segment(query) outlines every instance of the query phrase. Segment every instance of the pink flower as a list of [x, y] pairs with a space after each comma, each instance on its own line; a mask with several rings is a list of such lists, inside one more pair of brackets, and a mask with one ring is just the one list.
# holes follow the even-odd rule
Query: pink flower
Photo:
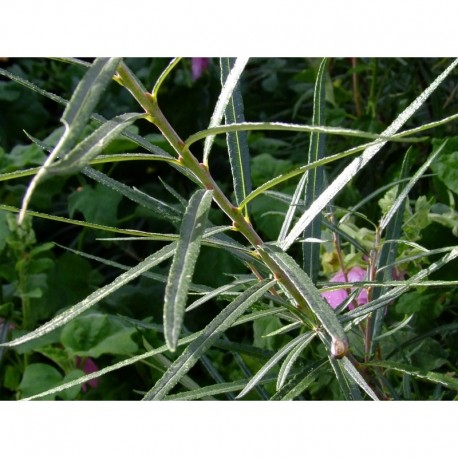
[[194, 81], [197, 80], [208, 66], [209, 60], [209, 58], [192, 58], [191, 60], [192, 72], [192, 76]]
[[[347, 299], [348, 294], [346, 289], [342, 288], [337, 290], [321, 293], [321, 296], [324, 297], [332, 308], [337, 308], [341, 303]], [[347, 278], [348, 282], [356, 282], [363, 281], [366, 275], [366, 271], [360, 267], [357, 266], [350, 269], [347, 274]], [[365, 305], [368, 301], [367, 290], [363, 289], [356, 298], [358, 305]], [[330, 282], [339, 282], [345, 283], [346, 279], [343, 271], [340, 271], [330, 279]], [[349, 308], [351, 311], [354, 307], [353, 304], [349, 304]], [[351, 292], [355, 290], [355, 288], [351, 288]]]
[[[76, 356], [76, 367], [83, 370], [85, 374], [89, 374], [95, 372], [99, 370], [98, 366], [95, 363], [91, 358], [81, 358], [78, 356]], [[81, 388], [83, 392], [87, 392], [87, 385], [93, 388], [96, 388], [98, 384], [98, 378], [93, 378], [95, 379], [90, 380], [86, 383], [83, 383]]]

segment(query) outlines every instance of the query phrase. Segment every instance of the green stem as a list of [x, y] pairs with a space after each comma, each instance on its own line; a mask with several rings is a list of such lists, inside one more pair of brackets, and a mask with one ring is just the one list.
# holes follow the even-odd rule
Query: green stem
[[[257, 250], [264, 242], [252, 226], [248, 218], [244, 217], [242, 210], [232, 204], [212, 177], [207, 166], [199, 162], [166, 119], [159, 107], [156, 98], [146, 91], [136, 77], [125, 64], [121, 63], [117, 71], [118, 75], [117, 81], [129, 90], [148, 115], [146, 119], [156, 125], [178, 155], [178, 160], [184, 169], [188, 169], [196, 177], [197, 181], [202, 187], [213, 191], [213, 199], [225, 214], [231, 219], [234, 229], [240, 231], [257, 251], [257, 255], [269, 269], [277, 280], [285, 287], [297, 303], [298, 308], [304, 312], [308, 312], [307, 303], [285, 272], [279, 269], [277, 265], [264, 250]], [[311, 315], [309, 322], [314, 321]]]

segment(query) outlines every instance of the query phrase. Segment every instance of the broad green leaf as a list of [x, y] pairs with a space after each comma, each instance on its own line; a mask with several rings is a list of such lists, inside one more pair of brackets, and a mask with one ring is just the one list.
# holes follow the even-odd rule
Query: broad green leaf
[[[60, 393], [59, 397], [65, 400], [74, 400], [78, 395], [81, 391], [81, 387], [77, 385], [71, 388]], [[62, 383], [66, 383], [76, 379], [84, 375], [84, 371], [80, 369], [74, 369], [66, 374], [62, 380]]]
[[64, 325], [69, 322], [74, 318], [90, 308], [101, 300], [150, 269], [173, 255], [176, 249], [176, 242], [166, 246], [148, 257], [137, 265], [119, 276], [111, 283], [100, 288], [80, 302], [66, 310], [35, 330], [12, 341], [2, 344], [2, 346], [13, 347], [37, 338], [46, 334]]
[[[224, 83], [224, 85], [220, 93], [213, 113], [210, 121], [209, 128], [210, 129], [220, 125], [230, 99], [244, 69], [248, 61], [248, 58], [238, 58], [233, 66], [231, 71]], [[200, 137], [205, 138], [203, 158], [204, 164], [208, 165], [208, 159], [214, 139], [214, 135]], [[188, 148], [189, 144], [187, 144]]]
[[364, 365], [369, 366], [379, 367], [407, 374], [419, 379], [442, 385], [449, 389], [458, 390], [458, 378], [449, 375], [433, 372], [426, 370], [419, 370], [418, 368], [402, 363], [390, 361], [381, 361], [379, 362], [371, 362]]
[[69, 215], [72, 219], [76, 212], [81, 212], [85, 220], [94, 223], [112, 226], [116, 226], [118, 222], [117, 213], [118, 215], [118, 206], [123, 196], [111, 189], [98, 184], [94, 187], [88, 184], [83, 186], [68, 196], [68, 207]]
[[[155, 355], [163, 353], [168, 351], [168, 347], [165, 345], [137, 356], [131, 357], [82, 377], [76, 380], [57, 386], [57, 387], [27, 398], [29, 400], [39, 398], [62, 391], [100, 377], [106, 374], [147, 359]], [[226, 339], [216, 340], [212, 339], [213, 345], [218, 348], [228, 351], [243, 353], [264, 360], [271, 357], [273, 353], [247, 345], [231, 342]], [[162, 326], [153, 324], [145, 323], [137, 320], [122, 318], [138, 327], [143, 327], [146, 329], [153, 329], [159, 332], [164, 328]], [[230, 326], [237, 326], [256, 319], [258, 315], [257, 311], [245, 317], [236, 318], [235, 321], [230, 319]], [[190, 344], [203, 335], [205, 330], [196, 332], [179, 340], [178, 346]], [[257, 286], [262, 287], [264, 284], [263, 294], [274, 285], [274, 280], [268, 284], [263, 283], [252, 286], [251, 293]], [[247, 292], [244, 292], [244, 299], [253, 300], [254, 303], [261, 298], [262, 294], [257, 295], [253, 298], [247, 296]], [[240, 303], [239, 297], [237, 304], [245, 309], [240, 312], [242, 314], [249, 305]], [[218, 321], [222, 317], [217, 317]], [[224, 327], [222, 333], [227, 328]]]
[[104, 354], [128, 355], [134, 353], [138, 350], [138, 345], [132, 340], [132, 336], [137, 330], [133, 327], [127, 327], [114, 318], [104, 314], [91, 313], [74, 319], [63, 327], [61, 335], [61, 341], [65, 348], [73, 355], [96, 358]]
[[277, 247], [265, 244], [257, 248], [259, 251], [263, 250], [270, 258], [285, 278], [292, 283], [298, 292], [308, 305], [332, 339], [332, 355], [337, 358], [343, 357], [348, 351], [348, 340], [342, 327], [335, 313], [332, 309], [322, 297], [317, 289], [308, 276], [298, 265], [294, 259]]
[[[295, 241], [320, 211], [324, 209], [339, 192], [360, 170], [364, 168], [367, 164], [381, 149], [387, 142], [387, 140], [382, 140], [374, 145], [366, 148], [361, 157], [353, 160], [303, 214], [290, 232], [286, 239], [281, 244], [282, 249], [287, 250]], [[431, 85], [427, 88], [394, 120], [388, 128], [383, 131], [380, 137], [392, 137], [412, 116], [458, 64], [458, 59], [456, 59], [435, 79]]]
[[[458, 195], [458, 136], [455, 136], [448, 139], [445, 150], [441, 156], [437, 157], [431, 166], [432, 170], [436, 173], [438, 178], [452, 191]], [[443, 140], [437, 139], [433, 139], [432, 143], [434, 147], [440, 147], [441, 149]]]
[[[50, 365], [41, 363], [33, 363], [28, 365], [25, 369], [18, 389], [22, 398], [30, 397], [31, 396], [54, 387], [60, 383], [63, 377], [61, 373], [54, 367]], [[48, 395], [42, 399], [51, 400], [55, 399], [55, 395]]]
[[238, 395], [235, 399], [239, 399], [246, 395], [281, 359], [290, 352], [298, 345], [299, 345], [305, 340], [309, 339], [309, 332], [298, 336], [290, 342], [284, 346], [271, 358], [267, 361], [255, 375], [247, 384], [244, 388]]
[[60, 160], [49, 165], [46, 172], [47, 175], [54, 175], [71, 174], [81, 169], [102, 152], [104, 148], [108, 146], [110, 142], [120, 135], [120, 133], [135, 121], [145, 116], [144, 114], [132, 113], [127, 113], [116, 117], [111, 120], [104, 123], [65, 155], [66, 156], [59, 155]]
[[200, 357], [221, 335], [228, 328], [254, 303], [262, 298], [263, 294], [271, 288], [276, 282], [276, 279], [271, 281], [263, 281], [251, 287], [244, 292], [232, 302], [221, 312], [217, 316], [203, 331], [201, 335], [191, 344], [185, 350], [176, 360], [165, 374], [145, 396], [144, 400], [153, 400], [162, 399], [191, 368], [197, 362]]
[[187, 296], [189, 287], [199, 253], [207, 219], [213, 195], [212, 191], [198, 190], [191, 198], [188, 206], [184, 215], [180, 231], [180, 236], [170, 271], [166, 288], [164, 302], [164, 327], [166, 343], [171, 351], [175, 351], [180, 334], [184, 317]]
[[[323, 125], [325, 118], [324, 112], [325, 104], [325, 90], [327, 59], [323, 59], [320, 65], [317, 76], [314, 92], [313, 117], [312, 125]], [[309, 276], [313, 283], [317, 281], [320, 265], [320, 245], [316, 243], [312, 243], [305, 241], [302, 246], [303, 256], [303, 266], [304, 270]], [[323, 189], [324, 172], [323, 167], [317, 167], [307, 172], [307, 183], [304, 196], [305, 204], [305, 209], [309, 208]], [[312, 131], [310, 138], [310, 143], [307, 162], [308, 164], [318, 161], [324, 157], [324, 135]], [[322, 217], [319, 212], [304, 230], [303, 235], [303, 239], [313, 238], [318, 240], [321, 236], [321, 225]]]
[[[247, 136], [246, 132], [228, 132], [226, 138], [234, 186], [235, 198], [238, 206], [251, 191], [250, 157], [248, 147]], [[244, 114], [243, 100], [240, 88], [240, 83], [237, 83], [229, 100], [225, 112], [225, 124], [238, 123], [242, 123], [245, 121]], [[220, 61], [222, 86], [226, 82], [232, 68], [234, 68], [236, 61], [232, 58], [221, 58]]]
[[400, 207], [407, 197], [409, 193], [418, 181], [424, 174], [431, 164], [442, 151], [446, 145], [448, 141], [444, 141], [439, 148], [432, 153], [424, 162], [419, 168], [403, 189], [401, 193], [397, 196], [395, 201], [393, 205], [386, 215], [382, 219], [379, 225], [381, 230], [384, 230], [388, 224], [394, 216]]

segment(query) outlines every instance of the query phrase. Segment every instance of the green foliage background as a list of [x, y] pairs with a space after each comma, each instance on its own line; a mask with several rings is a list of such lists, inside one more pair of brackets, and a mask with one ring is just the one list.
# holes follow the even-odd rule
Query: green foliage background
[[[31, 331], [63, 309], [78, 302], [119, 275], [117, 266], [100, 263], [97, 257], [132, 267], [164, 244], [154, 240], [103, 240], [114, 235], [105, 228], [93, 229], [35, 217], [18, 229], [14, 213], [0, 210], [0, 315], [3, 324], [0, 337], [3, 342]], [[48, 335], [14, 349], [0, 349], [0, 399], [21, 399], [84, 375], [81, 362], [89, 358], [101, 368], [162, 345], [161, 313], [170, 260], [101, 301], [95, 308]], [[447, 59], [367, 59], [330, 59], [325, 92], [326, 106], [325, 125], [379, 133], [449, 64]], [[391, 326], [412, 315], [409, 324], [384, 341], [385, 359], [454, 377], [458, 359], [457, 287], [412, 289], [388, 308], [386, 322]], [[430, 250], [457, 245], [458, 223], [455, 200], [458, 189], [458, 129], [456, 121], [428, 130], [429, 139], [412, 147], [411, 167], [415, 171], [445, 139], [449, 139], [440, 157], [432, 164], [430, 174], [419, 181], [409, 196], [412, 203], [409, 238]], [[109, 226], [158, 233], [176, 233], [179, 226], [171, 219], [160, 218], [82, 174], [52, 177], [37, 188], [30, 206], [34, 211]], [[312, 124], [314, 87], [320, 59], [260, 59], [250, 59], [241, 81], [245, 120]], [[61, 134], [61, 106], [2, 77], [0, 81], [0, 174], [40, 166], [47, 155], [23, 133], [55, 146]], [[289, 333], [273, 333], [284, 325], [280, 318], [269, 316], [230, 330], [225, 335], [242, 350], [240, 355], [223, 348], [211, 348], [172, 394], [218, 383], [230, 383], [254, 375], [273, 354], [293, 339]], [[159, 98], [166, 117], [182, 139], [207, 127], [221, 88], [218, 60], [213, 58], [199, 79], [193, 80], [190, 59], [184, 59], [163, 85]], [[132, 161], [97, 165], [105, 174], [167, 203], [178, 214], [182, 213], [196, 186], [165, 163]], [[251, 176], [254, 189], [270, 179], [305, 164], [310, 137], [302, 133], [252, 131], [247, 136], [251, 157]], [[175, 356], [168, 352], [100, 377], [96, 387], [70, 388], [47, 399], [140, 399], [171, 364]], [[350, 208], [383, 186], [399, 178], [406, 146], [394, 141], [337, 196], [335, 207]], [[86, 70], [60, 61], [40, 59], [9, 59], [0, 66], [46, 90], [69, 99]], [[203, 245], [192, 280], [190, 302], [196, 292], [216, 288], [249, 273], [241, 262], [223, 251]], [[456, 69], [408, 122], [406, 130], [458, 113], [458, 75]], [[456, 390], [408, 374], [388, 370], [385, 376], [393, 398], [416, 399], [455, 399]], [[276, 240], [288, 205], [268, 192], [250, 203], [250, 216], [257, 231], [266, 240]], [[112, 83], [96, 108], [107, 119], [122, 113], [138, 111], [137, 102], [121, 87]], [[312, 377], [307, 390], [300, 393], [297, 399], [342, 399], [338, 385], [331, 370], [323, 370]], [[227, 195], [231, 195], [230, 169], [224, 136], [217, 136], [211, 158], [212, 175]], [[194, 332], [205, 327], [229, 299], [223, 295], [186, 314], [185, 331]], [[125, 59], [147, 89], [152, 87], [170, 59]], [[0, 183], [0, 204], [20, 208], [30, 176]], [[142, 120], [129, 129], [169, 152], [173, 151], [154, 126]], [[326, 137], [326, 156], [359, 145], [360, 139], [331, 135]], [[250, 392], [244, 399], [267, 399], [275, 393], [275, 377]], [[119, 137], [103, 153], [141, 152], [135, 143]], [[430, 280], [457, 280], [458, 274], [457, 260], [430, 276]], [[378, 221], [382, 213], [372, 200], [358, 209], [368, 220]], [[304, 360], [320, 362], [326, 355], [322, 346], [309, 346], [304, 351]], [[351, 157], [325, 167], [328, 183], [340, 173]], [[208, 218], [216, 225], [229, 224], [226, 218], [213, 205]], [[293, 195], [297, 179], [279, 185], [274, 191]], [[414, 263], [402, 266], [409, 276], [420, 269]], [[368, 222], [358, 218], [358, 229], [373, 229]], [[207, 396], [217, 399], [233, 398], [232, 392]], [[324, 260], [319, 280], [328, 279]], [[193, 147], [199, 160], [202, 142]], [[293, 246], [290, 252], [299, 256], [301, 247]], [[86, 258], [68, 249], [86, 253]], [[87, 128], [87, 133], [95, 128], [95, 122]]]

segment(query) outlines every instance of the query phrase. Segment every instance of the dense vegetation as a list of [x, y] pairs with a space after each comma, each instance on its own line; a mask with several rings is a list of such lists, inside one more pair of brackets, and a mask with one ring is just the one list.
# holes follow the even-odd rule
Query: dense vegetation
[[[457, 389], [458, 331], [458, 216], [455, 199], [458, 189], [458, 71], [450, 59], [249, 59], [141, 59], [81, 60], [11, 59], [0, 62], [0, 343], [0, 399], [23, 399], [48, 391], [44, 399], [233, 399], [240, 394], [242, 399], [455, 399]], [[366, 164], [364, 157], [373, 151], [375, 156]], [[410, 104], [422, 94], [426, 96], [416, 105]], [[58, 387], [83, 377], [68, 388]], [[278, 176], [274, 186], [264, 185]]]

